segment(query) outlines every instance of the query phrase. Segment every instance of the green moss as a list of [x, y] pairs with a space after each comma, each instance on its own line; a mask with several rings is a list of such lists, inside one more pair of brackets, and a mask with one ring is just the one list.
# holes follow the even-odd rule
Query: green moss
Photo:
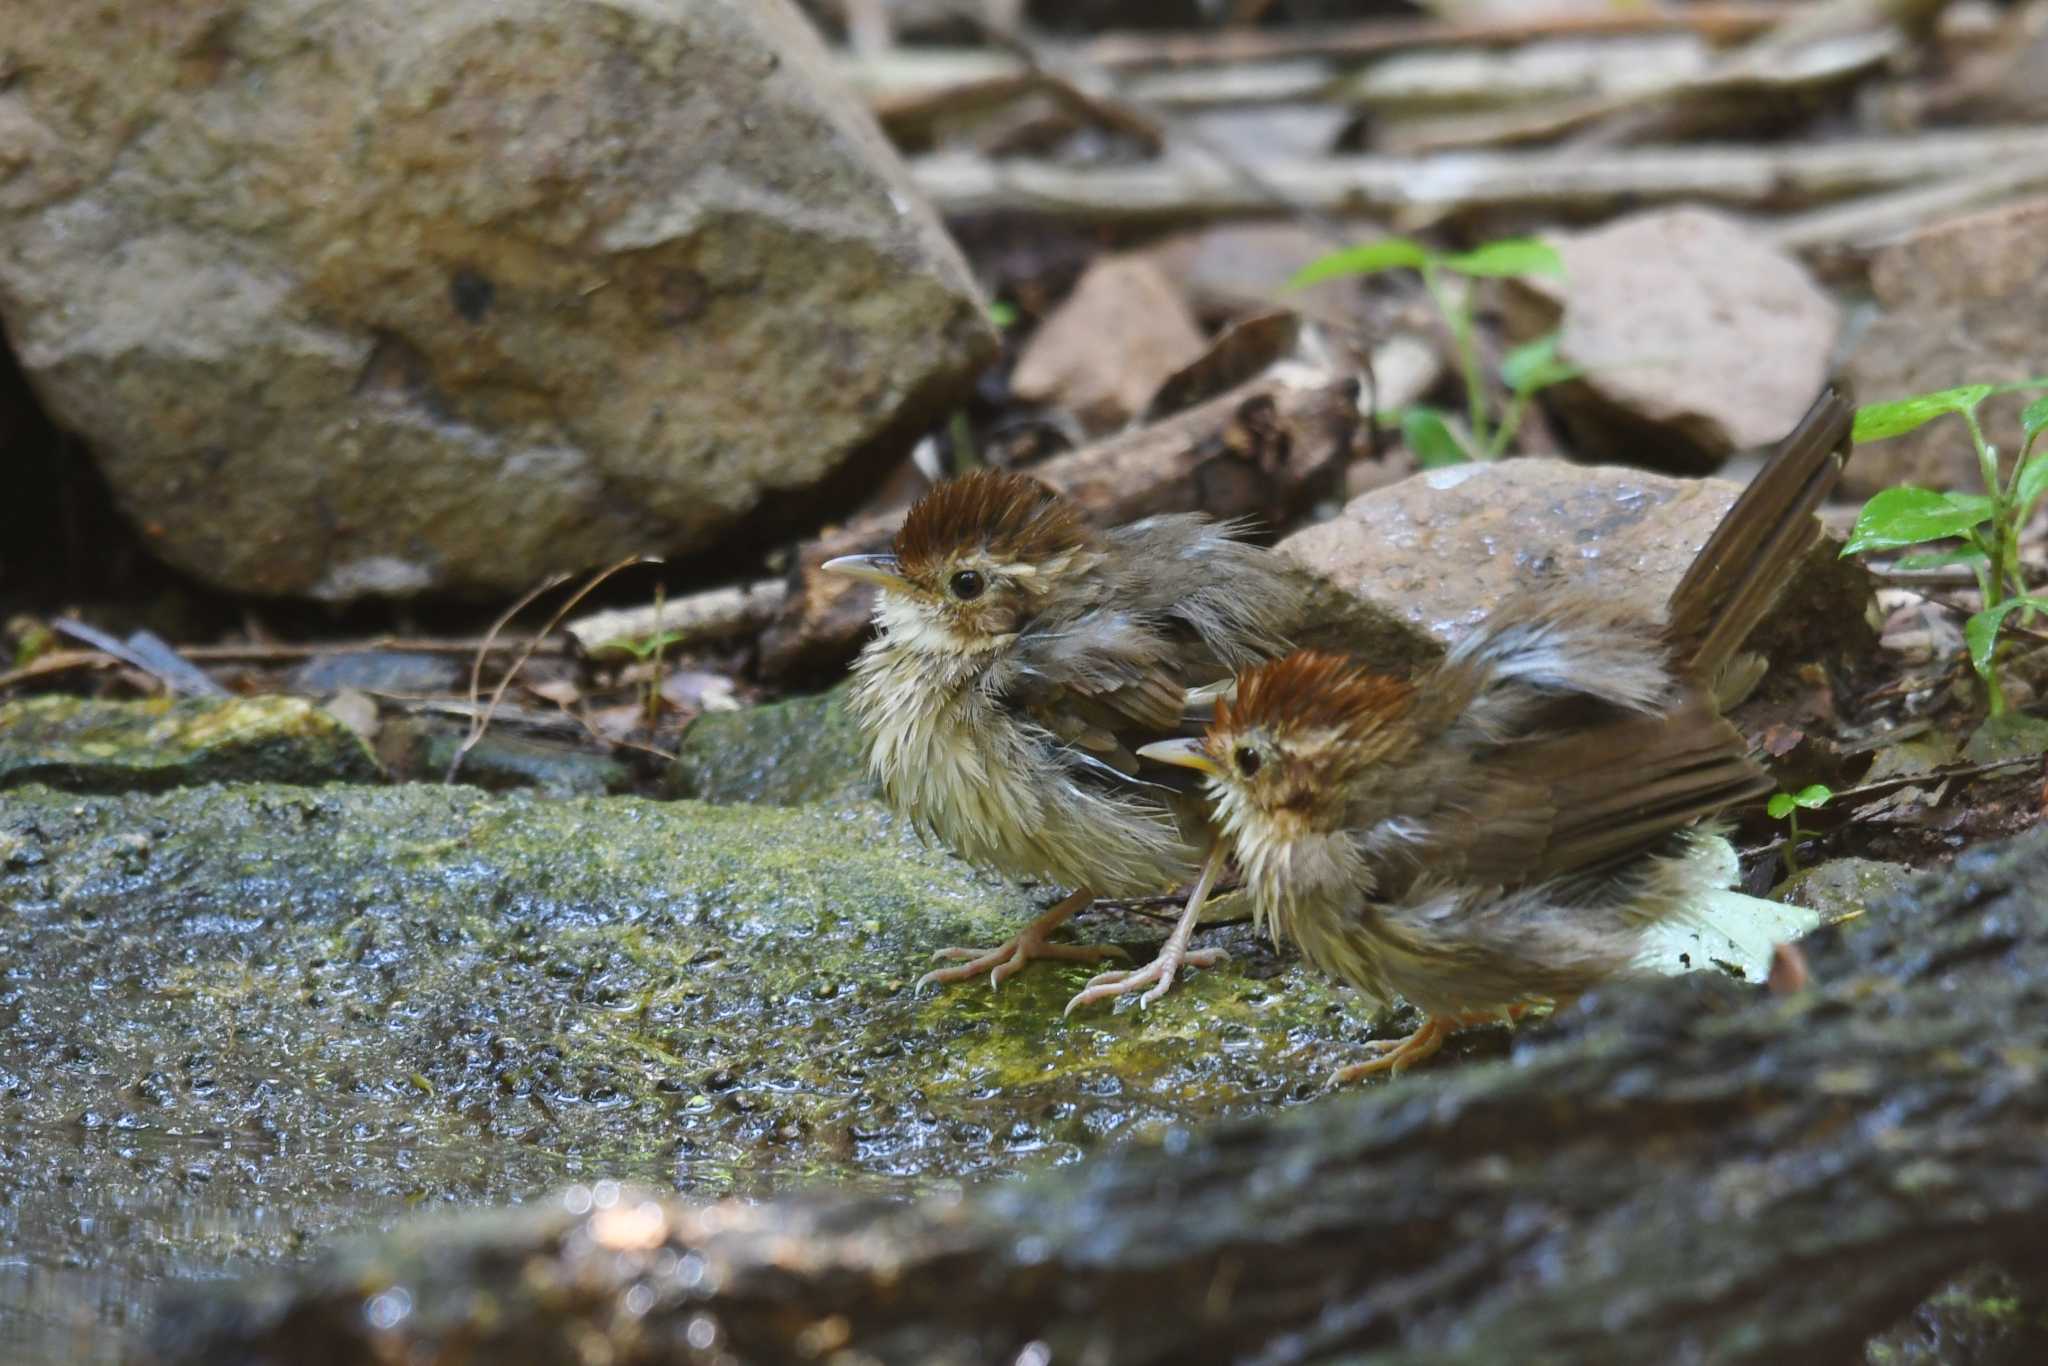
[[827, 693], [728, 712], [706, 712], [692, 721], [683, 738], [666, 787], [670, 795], [721, 803], [743, 802], [782, 805], [865, 796], [869, 791], [862, 738], [845, 705], [845, 685]]
[[0, 706], [0, 789], [38, 782], [75, 791], [151, 791], [217, 781], [258, 781], [308, 783], [380, 781], [381, 770], [363, 741], [328, 713], [300, 699], [276, 696], [232, 699], [170, 698], [123, 702], [46, 695]]

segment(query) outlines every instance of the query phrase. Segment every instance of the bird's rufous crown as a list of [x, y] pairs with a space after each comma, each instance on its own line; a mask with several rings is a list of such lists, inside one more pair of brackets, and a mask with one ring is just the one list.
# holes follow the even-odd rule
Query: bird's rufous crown
[[1277, 732], [1325, 732], [1362, 741], [1406, 712], [1415, 692], [1407, 681], [1370, 671], [1341, 655], [1314, 651], [1297, 651], [1254, 667], [1239, 676], [1235, 698], [1219, 700], [1210, 732], [1212, 737], [1262, 728]]
[[997, 559], [1025, 562], [1041, 562], [1081, 546], [1088, 537], [1087, 525], [1073, 504], [1036, 479], [1014, 472], [986, 469], [938, 484], [913, 505], [895, 539], [894, 551], [906, 574], [915, 575], [966, 549], [981, 549]]

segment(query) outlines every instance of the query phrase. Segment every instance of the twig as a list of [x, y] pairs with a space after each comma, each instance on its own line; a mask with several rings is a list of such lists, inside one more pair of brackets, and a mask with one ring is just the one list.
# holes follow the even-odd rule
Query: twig
[[942, 152], [913, 162], [914, 178], [936, 207], [948, 215], [1037, 212], [1083, 221], [1119, 222], [1182, 219], [1253, 212], [1270, 207], [1273, 197], [1326, 212], [1361, 210], [1455, 212], [1475, 209], [1540, 206], [1587, 211], [1625, 201], [1709, 200], [1756, 207], [1817, 202], [1854, 193], [2029, 164], [2048, 165], [2048, 129], [2026, 126], [1922, 133], [1911, 137], [1784, 145], [1655, 146], [1588, 152], [1570, 149], [1451, 153], [1420, 157], [1364, 156], [1275, 162], [1259, 169], [1272, 194], [1257, 191], [1217, 159], [1180, 154], [1135, 167], [1077, 168], [1030, 160], [994, 162], [968, 154]]
[[45, 653], [26, 665], [0, 674], [0, 691], [17, 684], [82, 669], [104, 669], [113, 667], [122, 662], [96, 649], [92, 650], [56, 650]]
[[619, 641], [638, 640], [665, 634], [682, 647], [749, 634], [774, 619], [785, 601], [788, 585], [779, 578], [711, 589], [668, 601], [665, 607], [647, 606], [599, 612], [568, 623], [564, 629], [586, 655], [597, 659], [622, 652], [606, 648]]
[[1797, 251], [1828, 247], [1869, 248], [1900, 237], [1928, 223], [1991, 205], [2048, 184], [2048, 157], [2035, 157], [1922, 186], [1873, 194], [1783, 218], [1767, 226], [1766, 231], [1780, 246]]
[[1626, 11], [1548, 13], [1525, 18], [1439, 21], [1394, 19], [1330, 25], [1299, 25], [1274, 30], [1228, 29], [1211, 32], [1108, 34], [1083, 45], [1079, 55], [1092, 63], [1113, 68], [1232, 63], [1306, 56], [1367, 57], [1411, 48], [1462, 45], [1504, 46], [1548, 38], [1681, 32], [1692, 32], [1718, 43], [1737, 41], [1765, 31], [1785, 18], [1781, 4], [1722, 3], [1648, 7]]
[[415, 638], [382, 636], [330, 641], [294, 642], [258, 642], [186, 645], [178, 647], [181, 653], [194, 660], [260, 663], [316, 658], [335, 654], [374, 651], [471, 656], [481, 650], [490, 653], [516, 653], [523, 650], [542, 656], [568, 653], [568, 644], [524, 636], [496, 638]]
[[[463, 759], [481, 738], [510, 684], [534, 653], [530, 648], [519, 653], [497, 684], [486, 707], [473, 721], [470, 732], [451, 758], [443, 784], [453, 784]], [[536, 639], [547, 637], [574, 606], [611, 576], [632, 565], [659, 561], [636, 554], [625, 558], [598, 572], [560, 607], [537, 635]], [[540, 596], [566, 580], [569, 575], [557, 573], [520, 599], [494, 622], [486, 637], [486, 644], [516, 615]], [[485, 651], [479, 650], [471, 671], [469, 699], [473, 705], [477, 702]]]

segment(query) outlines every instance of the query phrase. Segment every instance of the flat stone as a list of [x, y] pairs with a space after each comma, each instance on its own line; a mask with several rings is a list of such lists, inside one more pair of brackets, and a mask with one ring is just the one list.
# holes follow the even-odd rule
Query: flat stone
[[1158, 265], [1142, 256], [1105, 256], [1087, 269], [1073, 290], [1032, 335], [1011, 374], [1011, 391], [1026, 401], [1053, 404], [1076, 415], [1091, 431], [1109, 431], [1138, 414], [1166, 379], [1204, 353], [1206, 341], [1183, 293]]
[[1508, 294], [1521, 333], [1536, 335], [1562, 323], [1558, 357], [1585, 370], [1581, 382], [1554, 388], [1547, 397], [1584, 454], [1692, 473], [1711, 469], [1732, 451], [1772, 442], [1799, 421], [1826, 378], [1840, 326], [1840, 310], [1796, 259], [1729, 215], [1687, 206], [1632, 215], [1592, 231], [1553, 239], [1567, 267], [1563, 281], [1531, 278]]
[[[1281, 548], [1392, 615], [1449, 644], [1483, 621], [1506, 596], [1547, 583], [1568, 583], [1634, 603], [1644, 612], [1659, 614], [1687, 567], [1741, 490], [1726, 480], [1686, 480], [1615, 467], [1583, 466], [1553, 459], [1520, 458], [1489, 464], [1469, 464], [1427, 471], [1352, 499], [1337, 517], [1302, 530], [1283, 540]], [[1838, 558], [1836, 544], [1817, 547], [1752, 641], [1773, 661], [1865, 658], [1877, 639], [1867, 616], [1872, 581], [1859, 563]]]
[[[2048, 375], [2048, 333], [2041, 324], [2048, 311], [2048, 196], [1934, 224], [1879, 254], [1871, 268], [1872, 285], [1883, 311], [1865, 330], [1845, 369], [1863, 402], [1881, 401], [1968, 384], [2009, 382]], [[1902, 483], [1945, 490], [1982, 488], [1980, 465], [1962, 419], [1944, 417], [1905, 435], [1862, 447], [1844, 479], [1846, 488], [1863, 495]], [[1987, 438], [2009, 457], [2020, 448], [2019, 412], [2034, 395], [2005, 395], [1990, 400], [1978, 411]]]
[[259, 781], [310, 784], [337, 782], [372, 783], [383, 778], [377, 761], [358, 735], [336, 718], [302, 699], [274, 696], [231, 699], [185, 698], [123, 702], [47, 695], [0, 705], [0, 790], [34, 783], [83, 792], [149, 791], [223, 781]]
[[786, 0], [649, 0], [643, 3], [365, 0], [309, 15], [299, 0], [116, 1], [27, 8], [7, 24], [10, 81], [0, 99], [0, 313], [23, 369], [52, 417], [87, 438], [99, 467], [158, 555], [231, 592], [327, 597], [524, 589], [550, 572], [609, 561], [626, 551], [702, 547], [762, 507], [838, 473], [854, 452], [898, 448], [959, 398], [997, 343], [965, 263], [862, 105], [841, 86], [815, 33]]
[[[205, 787], [158, 795], [86, 796], [31, 786], [0, 794], [0, 1238], [32, 1321], [65, 1327], [61, 1358], [119, 1359], [113, 1311], [132, 1332], [158, 1281], [295, 1257], [328, 1236], [422, 1206], [516, 1200], [599, 1174], [707, 1198], [837, 1182], [887, 1192], [1061, 1164], [1124, 1139], [1308, 1099], [1372, 1030], [1357, 996], [1261, 949], [1246, 924], [1203, 934], [1234, 954], [1147, 1010], [1059, 1012], [1093, 966], [1037, 964], [992, 994], [983, 982], [912, 992], [937, 946], [998, 942], [1021, 926], [1039, 900], [926, 845], [873, 803], [783, 808], [605, 798], [556, 801], [425, 784], [376, 788]], [[1142, 961], [1165, 938], [1164, 922], [1090, 916], [1079, 936], [1125, 940]], [[1452, 1048], [1499, 1052], [1503, 1033], [1478, 1030]]]

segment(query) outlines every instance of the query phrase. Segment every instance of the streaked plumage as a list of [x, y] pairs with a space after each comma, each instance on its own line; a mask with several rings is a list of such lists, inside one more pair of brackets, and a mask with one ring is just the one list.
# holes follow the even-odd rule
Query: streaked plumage
[[[1287, 648], [1320, 581], [1289, 560], [1238, 539], [1233, 528], [1197, 515], [1162, 515], [1108, 531], [1090, 527], [1071, 503], [1022, 474], [984, 471], [935, 487], [910, 510], [890, 556], [834, 562], [834, 568], [878, 581], [877, 634], [855, 665], [851, 707], [868, 737], [870, 766], [890, 803], [964, 858], [1010, 876], [1048, 881], [1075, 889], [1075, 895], [1032, 924], [1023, 939], [968, 964], [1000, 980], [1030, 956], [1050, 956], [1042, 935], [1098, 895], [1143, 895], [1189, 880], [1209, 841], [1202, 801], [1185, 773], [1140, 763], [1137, 746], [1162, 736], [1193, 733], [1204, 718], [1187, 694]], [[1060, 950], [1058, 957], [1098, 956], [1115, 950]]]
[[1407, 682], [1336, 655], [1297, 653], [1245, 671], [1202, 741], [1165, 742], [1146, 753], [1209, 771], [1217, 822], [1234, 851], [1261, 920], [1314, 964], [1383, 1001], [1400, 995], [1431, 1016], [1424, 1030], [1349, 1075], [1428, 1056], [1447, 1029], [1475, 1017], [1571, 997], [1636, 962], [1644, 927], [1690, 913], [1707, 891], [1695, 842], [1701, 823], [1771, 786], [1721, 712], [1716, 693], [1739, 666], [1737, 651], [1820, 533], [1812, 512], [1833, 486], [1848, 452], [1851, 406], [1829, 390], [1725, 517], [1672, 595], [1662, 622], [1570, 588], [1505, 604], [1430, 672]]

